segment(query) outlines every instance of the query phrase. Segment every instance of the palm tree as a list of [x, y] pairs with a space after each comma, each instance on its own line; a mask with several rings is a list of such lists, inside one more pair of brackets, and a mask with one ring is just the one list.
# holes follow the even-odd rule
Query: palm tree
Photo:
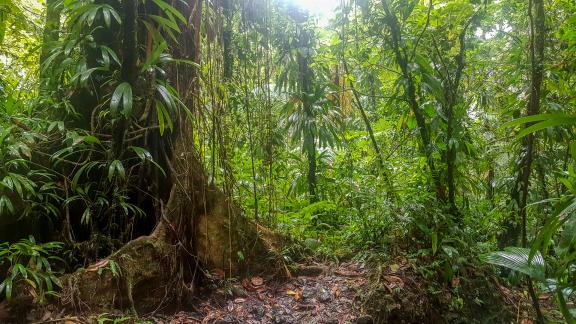
[[316, 84], [312, 93], [306, 93], [296, 94], [292, 96], [292, 100], [285, 106], [284, 114], [286, 117], [286, 126], [291, 137], [295, 141], [299, 142], [302, 146], [302, 150], [306, 155], [308, 162], [308, 174], [307, 174], [309, 197], [311, 203], [318, 201], [317, 190], [316, 168], [317, 158], [317, 152], [318, 148], [327, 147], [334, 147], [338, 142], [338, 133], [340, 117], [340, 113], [336, 106], [331, 101], [327, 99], [326, 86], [322, 84]]

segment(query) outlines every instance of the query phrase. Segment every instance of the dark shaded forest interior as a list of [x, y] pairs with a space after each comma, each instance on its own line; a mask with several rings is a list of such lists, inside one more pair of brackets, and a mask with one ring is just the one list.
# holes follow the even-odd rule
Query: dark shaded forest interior
[[0, 323], [522, 323], [576, 323], [576, 141], [576, 2], [571, 0], [0, 0]]

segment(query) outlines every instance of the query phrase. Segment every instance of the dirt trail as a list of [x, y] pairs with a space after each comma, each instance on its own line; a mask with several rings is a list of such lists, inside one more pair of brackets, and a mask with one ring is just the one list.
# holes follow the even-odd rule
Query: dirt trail
[[220, 324], [243, 323], [329, 323], [337, 324], [350, 323], [372, 323], [370, 317], [361, 315], [361, 294], [367, 284], [367, 270], [361, 265], [357, 263], [345, 263], [338, 266], [330, 266], [321, 264], [304, 266], [298, 271], [299, 275], [283, 282], [266, 282], [263, 278], [257, 277], [246, 278], [229, 288], [216, 290], [205, 299], [199, 303], [195, 312], [181, 312], [168, 318], [155, 318], [153, 322], [162, 323], [216, 323]]

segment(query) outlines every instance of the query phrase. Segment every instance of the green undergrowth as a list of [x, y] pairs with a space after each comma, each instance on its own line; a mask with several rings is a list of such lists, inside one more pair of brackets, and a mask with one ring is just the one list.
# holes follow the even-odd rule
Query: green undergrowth
[[494, 248], [494, 240], [489, 223], [482, 227], [481, 220], [469, 215], [463, 215], [458, 219], [433, 204], [426, 196], [411, 201], [393, 204], [386, 201], [380, 201], [382, 208], [370, 208], [370, 204], [357, 206], [325, 201], [302, 206], [291, 206], [292, 210], [280, 215], [277, 225], [280, 231], [290, 233], [294, 242], [284, 248], [286, 260], [296, 262], [308, 258], [339, 262], [352, 259], [366, 264], [370, 272], [369, 287], [364, 298], [364, 311], [374, 317], [377, 322], [425, 322], [429, 321], [451, 323], [494, 323], [507, 322], [512, 316], [500, 288], [496, 269], [481, 260], [480, 255]]

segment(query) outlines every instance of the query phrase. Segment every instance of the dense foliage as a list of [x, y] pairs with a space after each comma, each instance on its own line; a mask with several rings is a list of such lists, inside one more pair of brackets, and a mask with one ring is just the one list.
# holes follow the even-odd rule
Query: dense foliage
[[[576, 54], [576, 4], [569, 0], [484, 0], [342, 0], [327, 26], [319, 25], [317, 19], [287, 1], [197, 1], [201, 6], [166, 0], [48, 0], [42, 4], [29, 0], [0, 0], [0, 227], [0, 261], [7, 264], [0, 290], [9, 298], [17, 280], [34, 288], [41, 303], [59, 284], [50, 262], [68, 272], [108, 255], [136, 237], [152, 232], [170, 195], [171, 178], [179, 178], [171, 162], [174, 142], [180, 136], [190, 136], [211, 182], [240, 205], [246, 216], [293, 238], [296, 243], [285, 247], [285, 259], [294, 261], [306, 251], [333, 261], [367, 251], [406, 256], [420, 267], [422, 276], [449, 286], [470, 267], [483, 268], [489, 262], [515, 271], [500, 273], [514, 284], [527, 286], [540, 322], [538, 293], [553, 293], [559, 311], [567, 322], [573, 321], [576, 280], [576, 152], [574, 143]], [[19, 240], [32, 234], [43, 242], [60, 241], [64, 244]], [[192, 36], [182, 32], [191, 24], [198, 30]], [[466, 302], [455, 297], [454, 308]], [[198, 37], [197, 48], [187, 48]]]

